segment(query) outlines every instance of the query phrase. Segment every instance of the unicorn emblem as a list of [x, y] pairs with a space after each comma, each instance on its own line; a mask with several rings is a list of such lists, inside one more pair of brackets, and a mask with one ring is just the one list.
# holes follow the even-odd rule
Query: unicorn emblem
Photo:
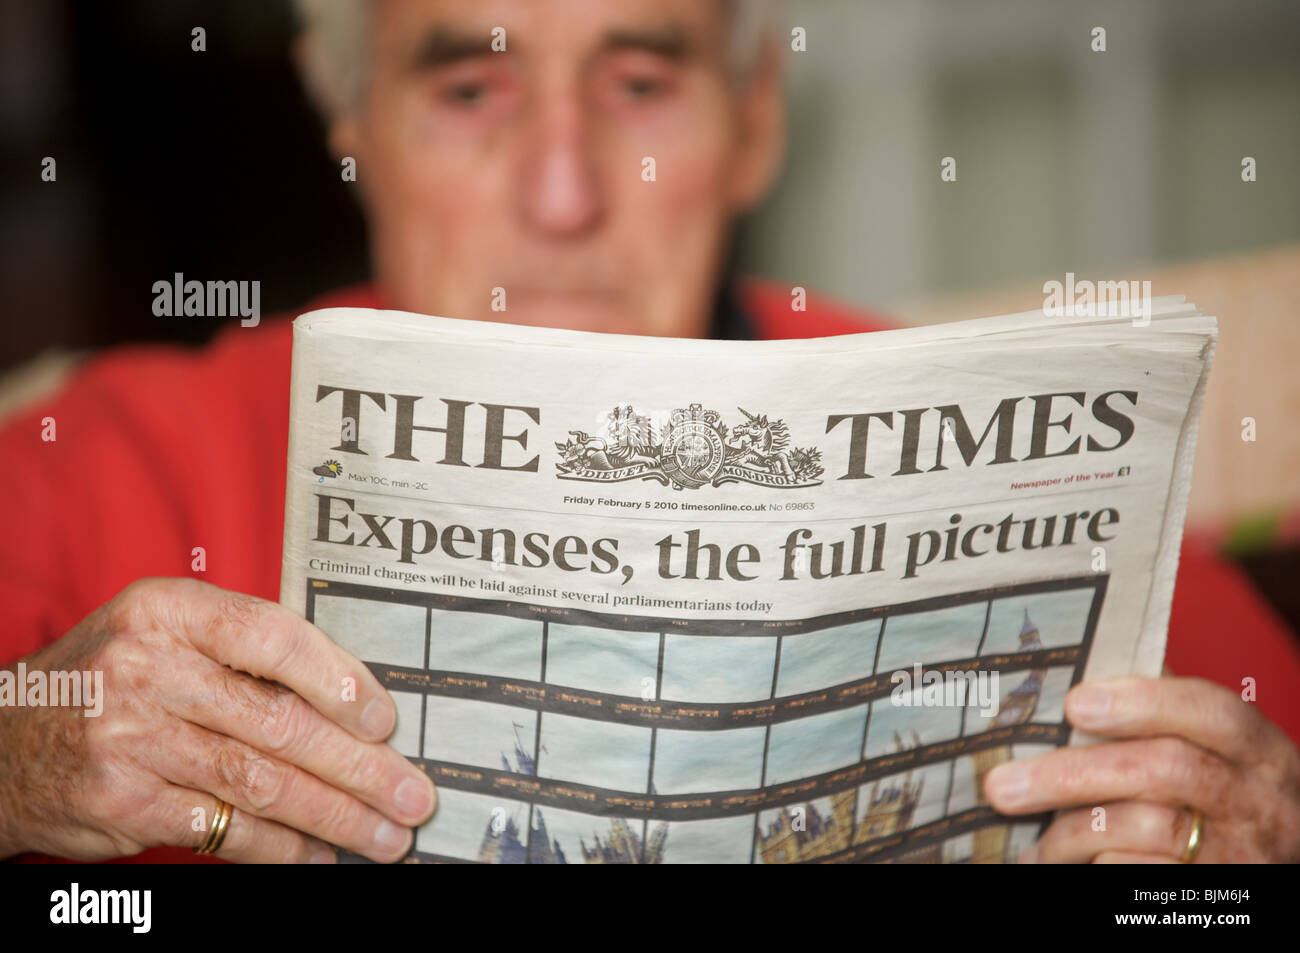
[[727, 464], [749, 467], [792, 479], [796, 478], [796, 473], [790, 462], [791, 454], [786, 449], [789, 442], [789, 430], [783, 420], [769, 421], [767, 415], [754, 415], [738, 407], [739, 411], [747, 418], [746, 422], [733, 428], [729, 438], [725, 443]]

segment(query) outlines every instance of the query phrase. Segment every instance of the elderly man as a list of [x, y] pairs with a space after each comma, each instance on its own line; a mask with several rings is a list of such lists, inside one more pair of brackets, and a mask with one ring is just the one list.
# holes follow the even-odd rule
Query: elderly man
[[[437, 805], [432, 783], [383, 742], [395, 725], [395, 706], [367, 670], [314, 627], [271, 602], [278, 587], [287, 426], [288, 318], [228, 330], [204, 351], [135, 347], [89, 360], [63, 391], [5, 423], [0, 448], [13, 492], [0, 559], [0, 599], [7, 609], [0, 659], [37, 671], [102, 671], [106, 698], [99, 718], [61, 707], [0, 707], [0, 857], [37, 853], [74, 858], [192, 859], [194, 847], [236, 861], [331, 861], [330, 842], [382, 862], [400, 859]], [[872, 326], [818, 301], [795, 313], [786, 290], [722, 282], [732, 223], [765, 194], [777, 170], [784, 132], [777, 55], [780, 43], [757, 0], [305, 0], [300, 60], [310, 90], [326, 111], [331, 150], [356, 162], [358, 192], [370, 224], [375, 283], [313, 304], [381, 306], [483, 320], [660, 336], [789, 337], [844, 333]], [[1043, 860], [1300, 860], [1300, 755], [1287, 736], [1229, 689], [1199, 679], [1169, 678], [1077, 686], [1066, 703], [1072, 723], [1115, 740], [1000, 767], [988, 777], [989, 800], [1008, 814], [1064, 809], [1031, 854]], [[1186, 549], [1170, 649], [1192, 670], [1235, 685], [1243, 673], [1216, 666], [1203, 649], [1223, 637], [1248, 645], [1257, 665], [1296, 666], [1281, 626], [1226, 567]], [[1092, 831], [1090, 807], [1108, 806], [1107, 830]], [[493, 288], [508, 289], [508, 312], [491, 310]], [[338, 684], [355, 677], [357, 700], [339, 701]], [[642, 179], [647, 156], [656, 162], [654, 182]]]

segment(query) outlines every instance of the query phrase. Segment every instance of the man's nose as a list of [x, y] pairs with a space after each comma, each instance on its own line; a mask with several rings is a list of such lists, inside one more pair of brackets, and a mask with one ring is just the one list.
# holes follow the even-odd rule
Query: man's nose
[[533, 121], [521, 159], [519, 173], [523, 217], [533, 228], [557, 236], [577, 236], [595, 227], [603, 215], [603, 198], [592, 149], [592, 142], [581, 104], [576, 98], [562, 97], [541, 105]]

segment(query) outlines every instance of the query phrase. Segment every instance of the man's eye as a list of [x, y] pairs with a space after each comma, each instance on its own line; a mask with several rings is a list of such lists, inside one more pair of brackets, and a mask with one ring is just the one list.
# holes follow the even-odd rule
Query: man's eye
[[486, 94], [486, 88], [483, 84], [473, 83], [462, 83], [452, 85], [444, 89], [443, 98], [454, 105], [476, 105], [482, 101]]
[[628, 95], [637, 99], [653, 97], [663, 92], [667, 85], [661, 81], [648, 77], [629, 77], [623, 81], [623, 88]]

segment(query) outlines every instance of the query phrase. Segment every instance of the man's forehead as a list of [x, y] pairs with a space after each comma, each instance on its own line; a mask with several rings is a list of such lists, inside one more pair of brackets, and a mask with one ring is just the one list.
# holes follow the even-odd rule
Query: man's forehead
[[730, 2], [724, 0], [488, 0], [381, 0], [375, 4], [377, 39], [385, 55], [399, 57], [401, 67], [418, 68], [440, 65], [492, 52], [493, 29], [504, 28], [507, 54], [538, 55], [549, 52], [592, 53], [610, 49], [640, 49], [677, 60], [725, 54], [724, 36]]

